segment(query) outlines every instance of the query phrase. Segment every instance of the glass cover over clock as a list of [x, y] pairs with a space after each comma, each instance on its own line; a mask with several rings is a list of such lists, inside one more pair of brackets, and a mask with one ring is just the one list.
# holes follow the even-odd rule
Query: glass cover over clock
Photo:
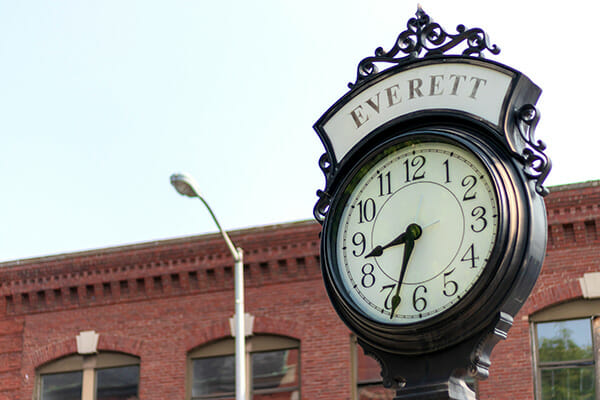
[[334, 238], [334, 269], [348, 299], [368, 318], [384, 324], [406, 325], [423, 321], [441, 314], [459, 302], [474, 286], [483, 272], [493, 251], [498, 231], [498, 198], [492, 177], [481, 159], [469, 148], [450, 140], [427, 140], [407, 141], [386, 147], [361, 164], [343, 190], [338, 208]]

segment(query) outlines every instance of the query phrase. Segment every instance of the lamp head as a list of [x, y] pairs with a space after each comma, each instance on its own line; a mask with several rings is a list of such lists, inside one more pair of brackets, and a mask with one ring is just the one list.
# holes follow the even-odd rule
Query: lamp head
[[201, 197], [197, 189], [197, 185], [192, 177], [184, 173], [178, 173], [176, 174], [172, 174], [170, 178], [171, 183], [178, 193], [190, 197]]

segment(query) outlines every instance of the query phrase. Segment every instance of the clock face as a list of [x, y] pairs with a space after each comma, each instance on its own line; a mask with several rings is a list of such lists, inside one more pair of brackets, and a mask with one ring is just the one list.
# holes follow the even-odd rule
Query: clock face
[[406, 325], [426, 320], [443, 313], [464, 298], [481, 276], [492, 253], [498, 230], [498, 198], [491, 175], [478, 156], [465, 147], [453, 142], [441, 141], [411, 141], [387, 147], [361, 166], [346, 186], [338, 207], [336, 229], [333, 235], [335, 274], [352, 304], [373, 321], [387, 324]]

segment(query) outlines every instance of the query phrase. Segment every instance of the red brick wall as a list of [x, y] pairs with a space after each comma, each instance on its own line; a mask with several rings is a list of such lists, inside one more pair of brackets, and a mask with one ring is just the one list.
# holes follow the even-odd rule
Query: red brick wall
[[600, 272], [600, 233], [600, 181], [590, 183], [551, 188], [551, 194], [545, 199], [548, 214], [549, 236], [547, 251], [541, 274], [528, 300], [515, 319], [514, 325], [509, 332], [507, 340], [497, 345], [492, 354], [492, 363], [489, 379], [480, 383], [480, 391], [481, 399], [507, 400], [534, 398], [534, 391], [530, 331], [528, 316], [547, 307], [570, 300], [581, 298], [582, 294], [578, 279], [586, 272]]
[[[76, 351], [76, 336], [80, 331], [95, 330], [100, 336], [98, 349], [125, 352], [141, 357], [140, 397], [146, 400], [185, 399], [186, 353], [193, 348], [216, 339], [230, 336], [229, 319], [234, 313], [232, 258], [219, 235], [203, 236], [0, 264], [0, 399], [31, 399], [34, 389], [36, 368], [47, 362]], [[301, 340], [302, 399], [348, 399], [350, 383], [349, 332], [338, 319], [324, 291], [319, 268], [319, 226], [312, 221], [233, 232], [232, 240], [245, 251], [246, 312], [255, 316], [254, 332], [285, 335]]]
[[[99, 349], [129, 353], [141, 357], [140, 394], [143, 400], [185, 399], [186, 353], [195, 347], [230, 335], [228, 319], [234, 314], [232, 258], [219, 235], [201, 236], [4, 263], [0, 264], [0, 399], [31, 399], [34, 389], [36, 368], [53, 359], [76, 352], [76, 336], [80, 331], [93, 330], [100, 334]], [[301, 340], [301, 374], [302, 400], [345, 400], [351, 397], [349, 332], [335, 314], [324, 291], [319, 265], [319, 225], [312, 221], [238, 231], [232, 234], [233, 241], [245, 251], [246, 312], [255, 316], [254, 332], [286, 335]], [[490, 378], [480, 384], [481, 399], [533, 399], [533, 382], [528, 315], [556, 303], [582, 296], [578, 280], [585, 272], [597, 271], [600, 257], [600, 185], [593, 183], [554, 188], [547, 199], [550, 232], [547, 256], [541, 275], [531, 297], [516, 318], [507, 340], [499, 344], [493, 353]]]

